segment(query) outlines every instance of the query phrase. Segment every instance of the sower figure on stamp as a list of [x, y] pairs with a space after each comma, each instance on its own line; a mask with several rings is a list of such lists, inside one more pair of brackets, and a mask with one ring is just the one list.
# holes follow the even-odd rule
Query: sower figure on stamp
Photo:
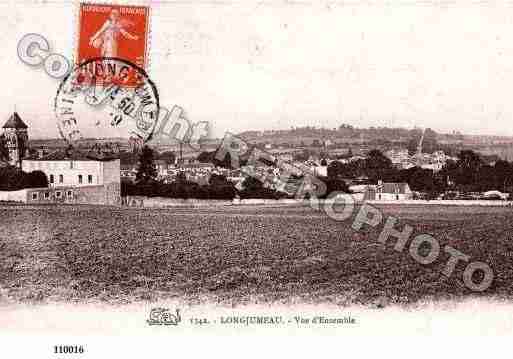
[[110, 14], [109, 17], [99, 30], [90, 38], [89, 44], [94, 47], [97, 48], [101, 47], [101, 53], [102, 57], [117, 57], [118, 53], [118, 37], [120, 33], [126, 38], [132, 40], [137, 40], [138, 36], [129, 33], [126, 29], [130, 24], [130, 22], [120, 18], [119, 10], [113, 9]]

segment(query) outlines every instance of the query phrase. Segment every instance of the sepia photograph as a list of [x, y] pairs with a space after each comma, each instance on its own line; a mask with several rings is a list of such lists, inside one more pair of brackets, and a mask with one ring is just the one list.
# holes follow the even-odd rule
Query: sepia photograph
[[[106, 1], [26, 0], [0, 2], [2, 51], [0, 61], [5, 81], [0, 96], [0, 338], [0, 357], [63, 358], [103, 358], [171, 355], [170, 343], [179, 342], [196, 356], [212, 355], [213, 335], [228, 338], [234, 355], [242, 356], [245, 340], [269, 336], [285, 356], [326, 356], [300, 345], [319, 342], [316, 350], [327, 350], [327, 338], [344, 342], [358, 353], [367, 347], [382, 357], [382, 342], [396, 342], [406, 337], [437, 339], [457, 355], [462, 349], [450, 341], [455, 337], [500, 338], [513, 336], [513, 101], [513, 3], [506, 1], [358, 1], [266, 0]], [[470, 355], [505, 355], [496, 346], [482, 345], [476, 348], [466, 342]], [[420, 351], [410, 343], [400, 355]], [[262, 357], [265, 353], [249, 350], [248, 356]]]

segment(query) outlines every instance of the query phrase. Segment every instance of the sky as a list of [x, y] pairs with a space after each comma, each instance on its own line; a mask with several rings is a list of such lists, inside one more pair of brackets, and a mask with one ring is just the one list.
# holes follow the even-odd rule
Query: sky
[[[161, 104], [168, 108], [180, 105], [191, 122], [209, 121], [215, 137], [221, 137], [225, 131], [238, 132], [246, 130], [285, 129], [296, 126], [337, 127], [343, 123], [361, 127], [375, 126], [428, 127], [440, 132], [460, 131], [468, 134], [513, 135], [513, 14], [513, 5], [506, 2], [436, 1], [343, 1], [225, 1], [129, 2], [133, 4], [151, 4], [148, 74], [157, 86]], [[50, 77], [40, 68], [32, 68], [21, 62], [16, 55], [17, 42], [27, 33], [39, 33], [47, 38], [53, 51], [71, 58], [75, 51], [78, 27], [76, 2], [60, 1], [25, 1], [0, 2], [0, 38], [3, 44], [0, 59], [4, 88], [0, 91], [1, 115], [6, 121], [15, 108], [29, 128], [31, 138], [59, 137], [52, 104], [60, 81]]]

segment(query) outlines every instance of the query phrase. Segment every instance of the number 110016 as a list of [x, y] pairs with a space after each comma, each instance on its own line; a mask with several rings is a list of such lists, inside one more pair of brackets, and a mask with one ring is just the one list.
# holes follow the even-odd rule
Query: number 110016
[[54, 354], [80, 354], [84, 353], [84, 349], [82, 345], [57, 345], [59, 346], [54, 346]]

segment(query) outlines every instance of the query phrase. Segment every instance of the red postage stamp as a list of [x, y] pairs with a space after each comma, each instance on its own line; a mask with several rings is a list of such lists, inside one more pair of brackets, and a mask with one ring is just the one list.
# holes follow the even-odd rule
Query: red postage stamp
[[92, 58], [121, 58], [146, 70], [147, 61], [149, 21], [149, 7], [147, 6], [81, 3], [79, 9], [79, 21], [78, 40], [76, 61], [79, 65]]

